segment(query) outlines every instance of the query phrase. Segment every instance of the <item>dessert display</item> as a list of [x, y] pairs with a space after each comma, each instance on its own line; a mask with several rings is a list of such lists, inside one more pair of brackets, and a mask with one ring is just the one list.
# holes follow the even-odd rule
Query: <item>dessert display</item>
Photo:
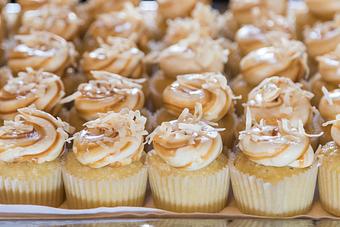
[[147, 182], [147, 169], [143, 162], [144, 150], [144, 137], [147, 133], [145, 129], [146, 118], [141, 115], [139, 111], [135, 111], [123, 109], [118, 112], [110, 111], [100, 115], [96, 120], [86, 122], [84, 129], [73, 136], [73, 146], [72, 151], [66, 155], [63, 167], [63, 177], [65, 185], [66, 197], [71, 208], [88, 208], [106, 206], [143, 206]]
[[0, 189], [1, 193], [0, 202], [3, 204], [32, 204], [59, 207], [64, 200], [64, 187], [63, 187], [61, 163], [59, 158], [65, 150], [65, 143], [69, 136], [70, 128], [67, 123], [55, 118], [51, 115], [33, 107], [19, 108], [18, 113], [13, 120], [6, 120], [0, 128], [0, 141], [1, 145], [0, 152], [0, 177], [1, 185]]
[[[195, 113], [191, 114], [188, 109], [184, 109], [177, 120], [164, 122], [153, 131], [147, 138], [148, 142], [153, 144], [153, 150], [148, 153], [147, 158], [147, 162], [150, 184], [154, 201], [156, 207], [168, 210], [180, 212], [217, 212], [223, 209], [226, 204], [229, 188], [229, 175], [228, 160], [226, 156], [222, 154], [223, 146], [221, 137], [219, 133], [220, 130], [209, 125], [209, 123], [202, 120], [203, 111], [196, 105]], [[195, 193], [192, 193], [192, 188], [195, 188]]]
[[246, 129], [240, 133], [239, 138], [238, 152], [232, 160], [230, 167], [231, 179], [233, 191], [238, 208], [243, 212], [249, 214], [271, 216], [278, 217], [291, 216], [304, 213], [310, 209], [313, 201], [318, 168], [313, 149], [310, 143], [309, 137], [314, 136], [305, 133], [302, 121], [299, 121], [298, 126], [286, 119], [279, 120], [277, 125], [270, 125], [263, 119], [258, 123], [252, 120], [251, 112], [248, 108], [246, 122]]
[[[340, 217], [338, 162], [340, 104], [340, 13], [338, 0], [230, 0], [230, 4], [208, 0], [162, 0], [152, 1], [128, 0], [89, 0], [85, 1], [45, 0], [31, 0], [8, 3], [0, 0], [0, 124], [0, 213], [16, 218], [12, 210], [29, 219], [38, 212], [38, 217], [71, 218], [145, 217], [218, 218], [248, 217], [253, 218], [300, 218], [315, 219]], [[244, 222], [222, 222], [228, 225], [263, 226], [256, 220], [249, 219]], [[262, 225], [275, 225], [275, 221], [269, 220]]]

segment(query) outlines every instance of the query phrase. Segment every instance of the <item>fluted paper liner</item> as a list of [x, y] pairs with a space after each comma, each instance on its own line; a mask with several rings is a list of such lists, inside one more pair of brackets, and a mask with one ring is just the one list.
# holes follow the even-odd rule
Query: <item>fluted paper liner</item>
[[319, 191], [320, 199], [322, 206], [325, 210], [337, 216], [340, 216], [340, 173], [333, 169], [328, 167], [327, 165], [320, 165], [319, 169], [318, 180]]
[[316, 183], [318, 167], [315, 162], [309, 169], [302, 173], [287, 177], [280, 181], [274, 184], [266, 182], [261, 179], [249, 175], [238, 170], [233, 164], [234, 160], [230, 160], [230, 170], [233, 192], [238, 208], [244, 213], [254, 215], [277, 217], [284, 217], [302, 214], [310, 210], [313, 202], [314, 194]]
[[25, 204], [42, 205], [56, 207], [60, 206], [64, 201], [64, 190], [61, 171], [61, 167], [59, 166], [49, 173], [44, 176], [37, 178], [31, 176], [34, 175], [27, 172], [27, 176], [23, 178], [17, 178], [2, 176], [0, 176], [0, 203], [5, 204]]
[[215, 172], [194, 176], [190, 176], [175, 174], [164, 174], [157, 168], [150, 165], [148, 167], [150, 184], [154, 203], [156, 207], [170, 211], [183, 212], [219, 212], [226, 206], [229, 189], [230, 178], [228, 165], [221, 169]]
[[90, 179], [84, 179], [73, 175], [66, 170], [66, 168], [63, 169], [63, 179], [64, 181], [68, 207], [77, 209], [82, 208], [86, 208], [122, 206], [143, 206], [145, 196], [147, 181], [147, 169], [144, 165], [137, 173], [120, 179], [108, 178], [100, 180]]

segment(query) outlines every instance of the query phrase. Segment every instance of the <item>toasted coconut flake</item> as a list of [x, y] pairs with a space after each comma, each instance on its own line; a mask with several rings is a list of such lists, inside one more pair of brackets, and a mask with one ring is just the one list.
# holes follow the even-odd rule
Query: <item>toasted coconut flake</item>
[[333, 99], [332, 98], [329, 92], [325, 86], [322, 86], [322, 91], [326, 100], [327, 101], [329, 105], [334, 105]]

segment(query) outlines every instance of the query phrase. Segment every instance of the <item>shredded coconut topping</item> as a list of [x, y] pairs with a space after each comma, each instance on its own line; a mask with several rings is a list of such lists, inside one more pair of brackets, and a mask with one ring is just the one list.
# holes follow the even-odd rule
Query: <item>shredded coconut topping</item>
[[302, 89], [301, 90], [302, 84], [295, 83], [291, 80], [287, 78], [281, 77], [272, 77], [264, 80], [255, 88], [249, 93], [249, 101], [246, 105], [253, 106], [260, 106], [266, 103], [275, 101], [277, 99], [282, 96], [284, 101], [283, 104], [289, 107], [291, 102], [291, 98], [299, 98], [295, 95], [299, 94], [310, 99], [315, 95], [311, 93]]
[[36, 94], [43, 94], [47, 88], [49, 84], [61, 79], [56, 75], [48, 72], [39, 71], [35, 71], [31, 68], [27, 68], [27, 72], [19, 72], [18, 77], [12, 78], [11, 78], [3, 88], [6, 92], [17, 95], [24, 95], [29, 93]]
[[323, 132], [314, 135], [306, 133], [302, 121], [300, 120], [297, 127], [292, 124], [289, 120], [285, 119], [278, 120], [278, 125], [267, 125], [263, 118], [259, 123], [252, 121], [251, 114], [249, 108], [247, 108], [246, 115], [246, 129], [240, 132], [239, 139], [240, 141], [246, 136], [251, 136], [251, 139], [255, 142], [270, 142], [278, 144], [286, 144], [299, 143], [305, 137], [317, 137], [322, 136]]
[[112, 143], [129, 138], [143, 136], [148, 134], [145, 128], [146, 118], [141, 115], [139, 111], [132, 111], [127, 109], [123, 109], [118, 113], [111, 111], [106, 113], [100, 114], [96, 120], [90, 121], [84, 124], [85, 129], [75, 134], [72, 139], [78, 139], [80, 143], [96, 143], [101, 146], [106, 142], [110, 142]]
[[145, 79], [131, 79], [121, 76], [117, 74], [111, 73], [104, 71], [92, 71], [93, 77], [97, 80], [91, 80], [87, 83], [80, 84], [77, 91], [73, 94], [61, 100], [61, 103], [65, 103], [73, 101], [79, 97], [84, 96], [92, 98], [99, 98], [111, 96], [115, 94], [125, 95], [133, 89], [141, 90], [142, 86], [141, 84], [145, 82]]
[[178, 118], [177, 120], [172, 121], [168, 122], [164, 122], [159, 126], [150, 134], [148, 135], [146, 140], [149, 145], [157, 135], [161, 135], [164, 137], [169, 137], [177, 135], [183, 135], [189, 137], [189, 144], [195, 144], [195, 139], [205, 137], [211, 138], [215, 138], [218, 132], [225, 130], [220, 128], [215, 128], [210, 125], [213, 125], [209, 122], [202, 120], [203, 114], [202, 108], [201, 104], [196, 104], [194, 114], [191, 114], [187, 108], [185, 108]]

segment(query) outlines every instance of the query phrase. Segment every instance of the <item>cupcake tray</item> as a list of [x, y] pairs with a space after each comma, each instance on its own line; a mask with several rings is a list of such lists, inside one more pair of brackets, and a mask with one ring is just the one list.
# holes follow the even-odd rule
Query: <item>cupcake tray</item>
[[[154, 208], [151, 195], [146, 197], [145, 207], [104, 207], [89, 209], [81, 209], [77, 210], [73, 209], [67, 209], [67, 201], [60, 208], [56, 208], [44, 206], [28, 205], [0, 205], [0, 220], [71, 220], [88, 219], [111, 218], [188, 218], [195, 218], [200, 219], [204, 218], [215, 219], [238, 218], [253, 218], [270, 219], [270, 217], [257, 216], [244, 214], [240, 212], [236, 206], [235, 202], [232, 197], [225, 208], [220, 212], [216, 213], [181, 213], [171, 212], [155, 208]], [[279, 219], [295, 219], [299, 218], [316, 220], [325, 219], [329, 219], [340, 220], [340, 217], [336, 217], [328, 213], [322, 209], [320, 203], [316, 200], [313, 205], [311, 210], [307, 214]]]

